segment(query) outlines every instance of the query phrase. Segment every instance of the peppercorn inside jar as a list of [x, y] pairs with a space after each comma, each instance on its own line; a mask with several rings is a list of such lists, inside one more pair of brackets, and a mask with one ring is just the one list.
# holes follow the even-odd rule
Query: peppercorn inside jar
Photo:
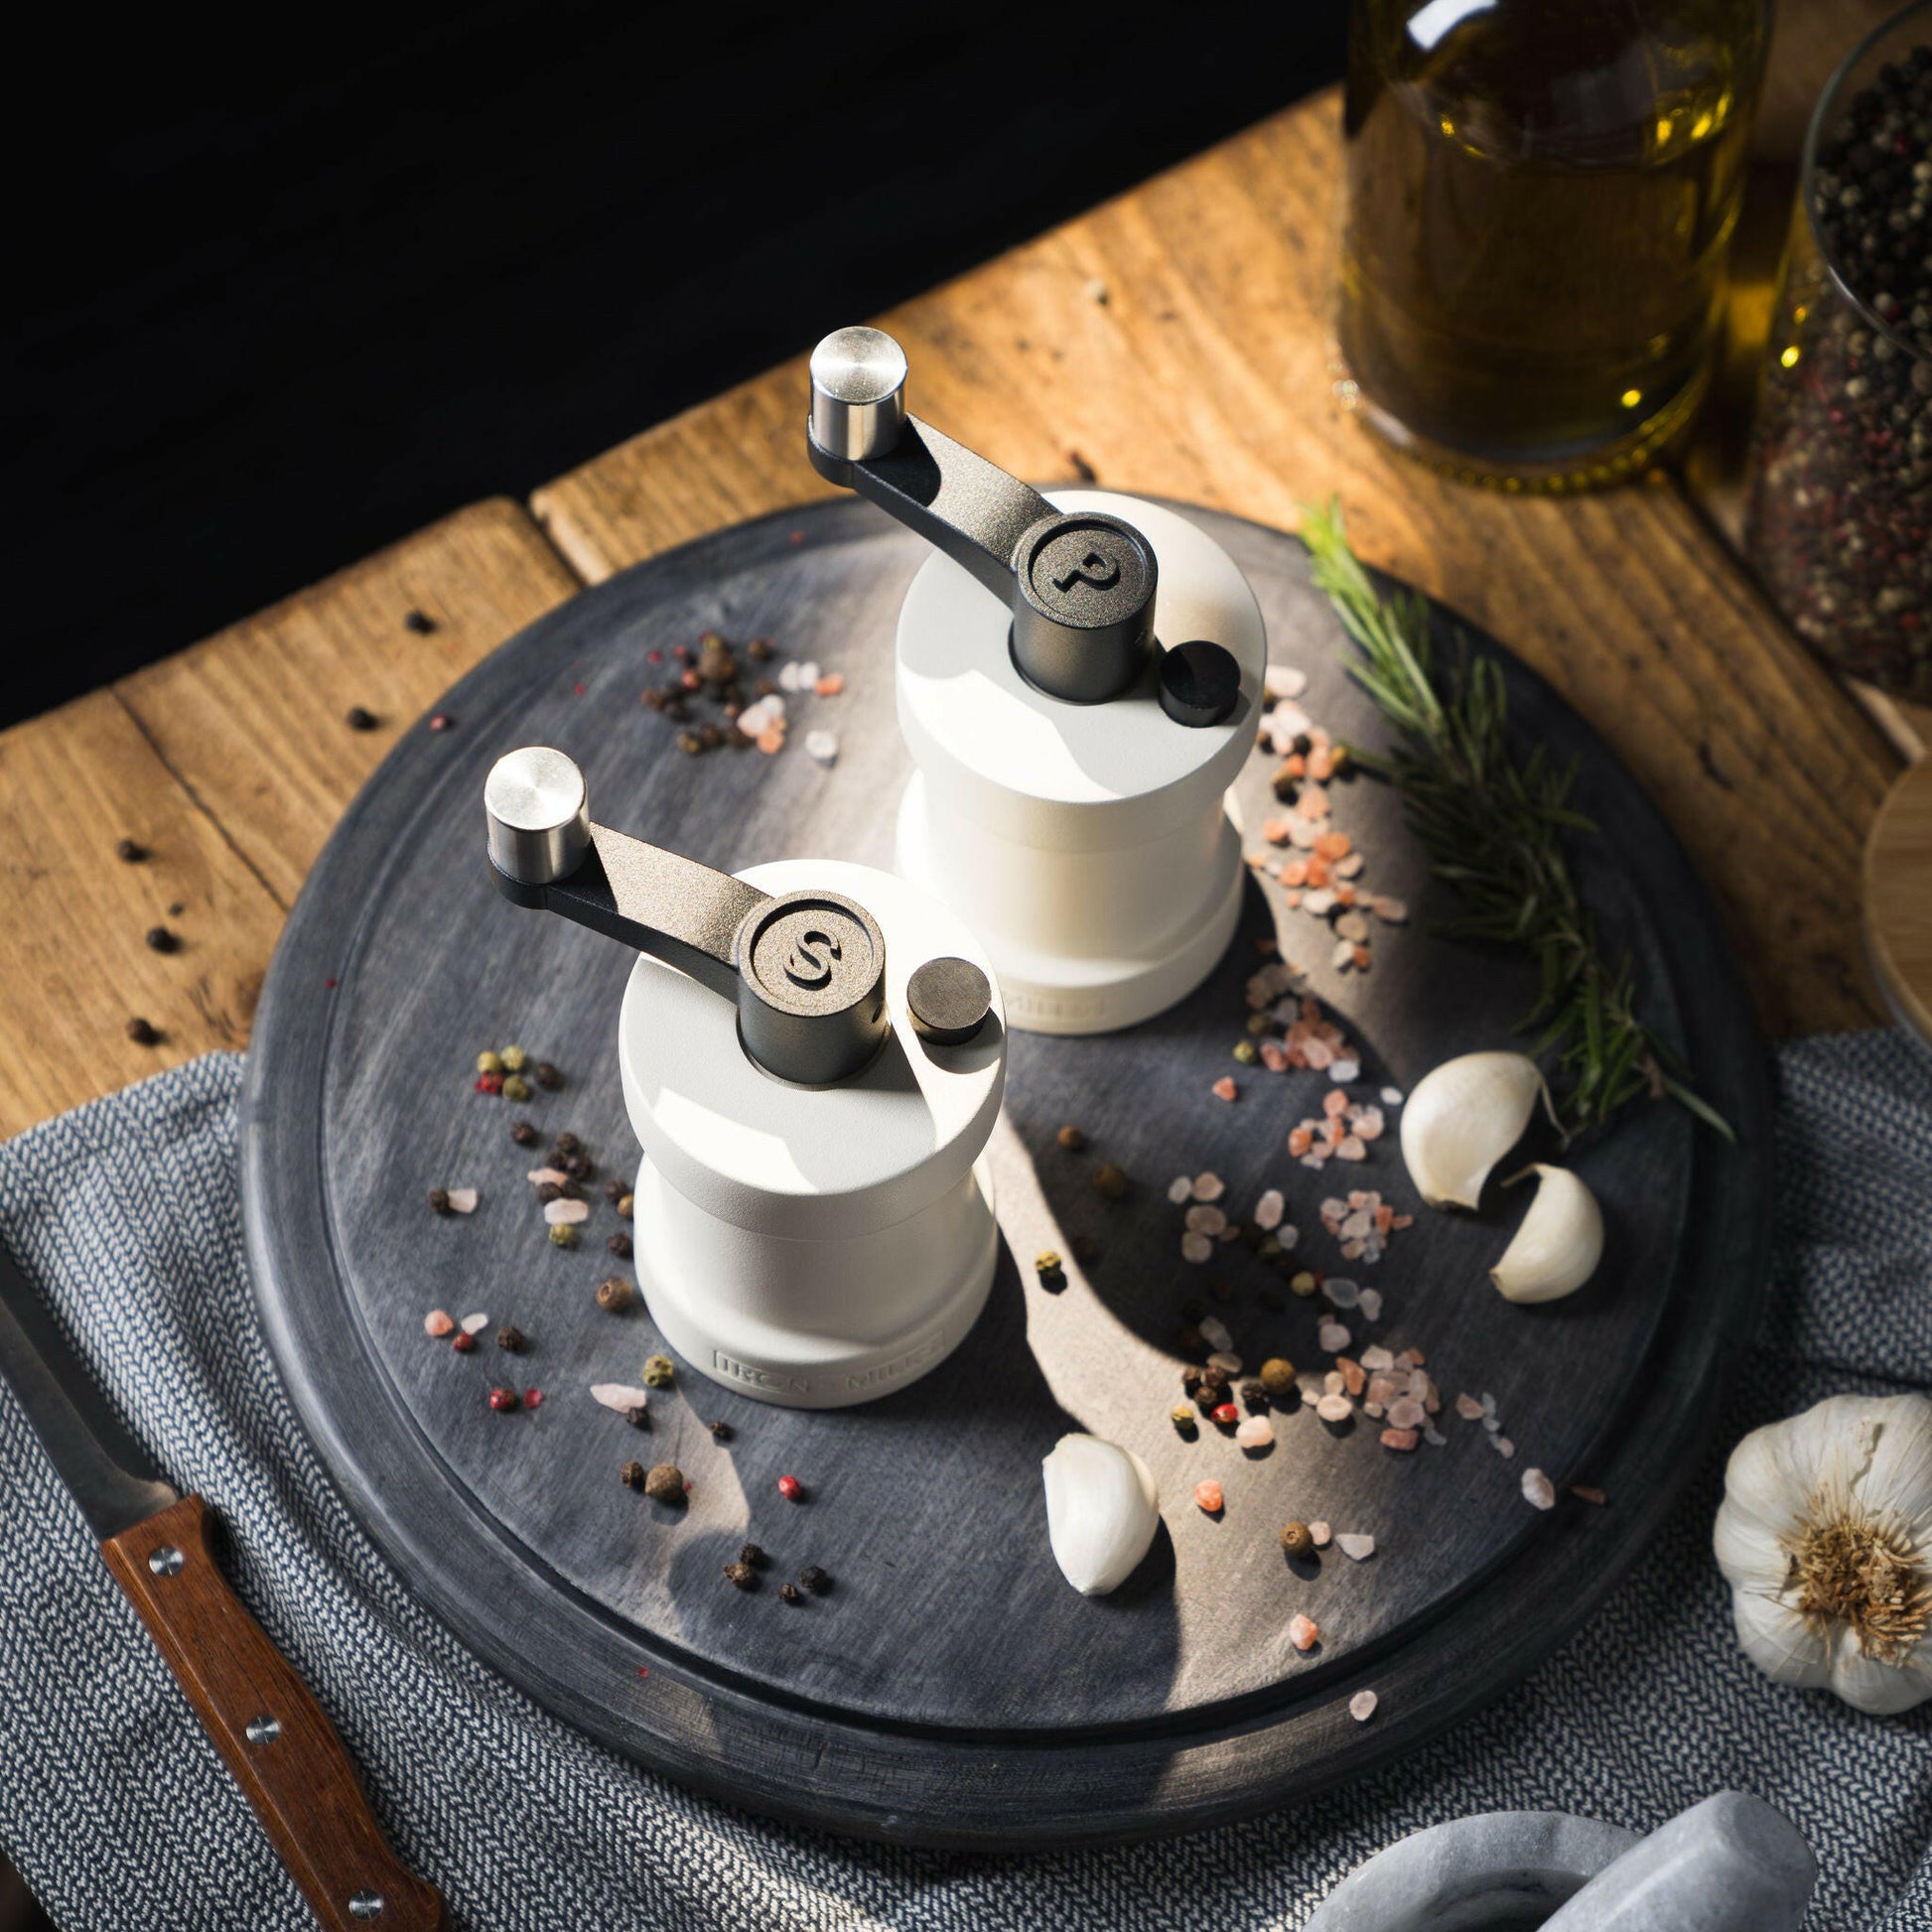
[[1901, 697], [1932, 700], [1932, 0], [1919, 0], [1855, 51], [1823, 97], [1812, 122], [1753, 430], [1745, 537], [1747, 557], [1794, 629], [1842, 668]]

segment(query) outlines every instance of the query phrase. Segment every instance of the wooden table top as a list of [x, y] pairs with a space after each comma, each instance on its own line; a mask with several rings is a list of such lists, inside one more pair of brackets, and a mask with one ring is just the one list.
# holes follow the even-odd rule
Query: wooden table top
[[[1361, 554], [1466, 612], [1546, 676], [1613, 746], [1676, 826], [1738, 943], [1765, 1027], [1775, 1035], [1871, 1025], [1886, 1017], [1864, 962], [1860, 915], [1861, 847], [1901, 759], [1869, 717], [1782, 626], [1679, 483], [1665, 479], [1580, 499], [1530, 499], [1455, 485], [1385, 451], [1334, 395], [1326, 335], [1337, 203], [1338, 103], [1332, 91], [1313, 98], [881, 319], [907, 345], [917, 410], [1022, 475], [1173, 495], [1292, 527], [1300, 501], [1339, 490]], [[210, 1048], [240, 1046], [280, 924], [331, 826], [397, 734], [478, 658], [585, 583], [723, 524], [826, 491], [803, 458], [806, 374], [802, 356], [614, 450], [536, 492], [527, 510], [505, 499], [483, 502], [160, 665], [0, 735], [0, 850], [13, 905], [0, 931], [0, 974], [13, 1051], [0, 1099], [0, 1135]], [[177, 951], [151, 950], [144, 936], [158, 924], [179, 935]], [[137, 1015], [161, 1034], [153, 1045], [126, 1035]], [[348, 729], [353, 706], [376, 714], [373, 731]], [[149, 851], [138, 864], [115, 857], [125, 837]]]

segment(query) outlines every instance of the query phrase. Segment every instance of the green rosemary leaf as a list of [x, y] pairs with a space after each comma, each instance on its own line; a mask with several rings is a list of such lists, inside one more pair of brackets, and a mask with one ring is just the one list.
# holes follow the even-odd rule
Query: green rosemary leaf
[[1513, 946], [1533, 957], [1540, 991], [1521, 1027], [1542, 1029], [1534, 1049], [1539, 1057], [1553, 1054], [1572, 1077], [1564, 1105], [1566, 1135], [1603, 1121], [1642, 1093], [1668, 1095], [1727, 1140], [1735, 1139], [1727, 1123], [1692, 1089], [1637, 1016], [1634, 972], [1627, 958], [1614, 968], [1602, 954], [1592, 922], [1582, 908], [1565, 845], [1566, 838], [1595, 836], [1596, 825], [1568, 802], [1577, 776], [1575, 761], [1559, 764], [1539, 743], [1519, 759], [1509, 747], [1507, 687], [1496, 660], [1475, 655], [1459, 634], [1453, 664], [1438, 671], [1426, 599], [1412, 589], [1381, 596], [1350, 547], [1338, 497], [1304, 507], [1300, 535], [1311, 556], [1312, 582], [1329, 599], [1357, 655], [1349, 671], [1394, 731], [1398, 743], [1385, 752], [1347, 746], [1350, 759], [1396, 788], [1434, 874], [1455, 889], [1463, 909], [1441, 929], [1453, 936]]

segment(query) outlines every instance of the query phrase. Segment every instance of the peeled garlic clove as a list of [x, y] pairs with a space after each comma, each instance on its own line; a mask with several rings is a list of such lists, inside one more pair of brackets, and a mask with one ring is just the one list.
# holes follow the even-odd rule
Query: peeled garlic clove
[[1434, 1068], [1413, 1089], [1400, 1120], [1400, 1147], [1412, 1178], [1428, 1204], [1475, 1207], [1489, 1173], [1521, 1138], [1540, 1095], [1548, 1092], [1537, 1064], [1522, 1053], [1484, 1051], [1457, 1056]]
[[1505, 1299], [1521, 1304], [1545, 1302], [1571, 1295], [1591, 1277], [1600, 1260], [1604, 1236], [1601, 1209], [1587, 1186], [1569, 1170], [1539, 1163], [1527, 1171], [1538, 1176], [1538, 1190], [1522, 1223], [1490, 1276]]
[[1125, 1581], [1149, 1550], [1159, 1524], [1157, 1483], [1145, 1462], [1132, 1451], [1089, 1435], [1073, 1433], [1062, 1437], [1042, 1462], [1049, 1538], [1054, 1557], [1068, 1582], [1085, 1595], [1107, 1594]]

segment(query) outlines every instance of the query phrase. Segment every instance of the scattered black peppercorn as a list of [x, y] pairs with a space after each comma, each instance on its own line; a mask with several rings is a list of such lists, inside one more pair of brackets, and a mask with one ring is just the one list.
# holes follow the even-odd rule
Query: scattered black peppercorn
[[789, 1605], [796, 1606], [804, 1601], [803, 1595], [797, 1586], [791, 1583], [785, 1583], [780, 1587], [778, 1593], [782, 1601]]
[[809, 1566], [801, 1573], [798, 1581], [803, 1587], [814, 1594], [823, 1596], [828, 1593], [832, 1587], [832, 1578], [819, 1566]]
[[620, 1178], [614, 1177], [605, 1181], [602, 1191], [608, 1200], [615, 1202], [629, 1190], [626, 1183]]
[[1074, 1258], [1084, 1266], [1090, 1265], [1099, 1258], [1100, 1245], [1090, 1234], [1076, 1233], [1070, 1237], [1070, 1248]]
[[630, 1236], [621, 1231], [615, 1231], [607, 1238], [607, 1248], [613, 1255], [622, 1259], [628, 1259], [633, 1253], [633, 1244]]
[[711, 1422], [708, 1426], [713, 1438], [722, 1443], [730, 1442], [734, 1436], [735, 1432], [729, 1423], [721, 1419]]
[[148, 929], [145, 935], [145, 942], [150, 949], [162, 953], [172, 953], [179, 949], [180, 942], [178, 936], [163, 924]]
[[126, 1036], [137, 1045], [152, 1045], [159, 1042], [161, 1035], [146, 1018], [137, 1017], [129, 1020], [125, 1028]]
[[595, 1166], [586, 1155], [579, 1153], [572, 1153], [561, 1164], [565, 1173], [574, 1180], [584, 1180], [593, 1177], [596, 1172]]
[[1092, 1178], [1093, 1186], [1103, 1199], [1114, 1202], [1123, 1198], [1129, 1188], [1128, 1176], [1116, 1164], [1106, 1163], [1095, 1169]]
[[628, 1309], [632, 1301], [634, 1292], [632, 1283], [621, 1277], [612, 1277], [601, 1283], [596, 1291], [596, 1300], [599, 1307], [609, 1312], [620, 1313]]
[[680, 733], [676, 741], [677, 749], [683, 754], [694, 756], [702, 753], [706, 748], [703, 740], [696, 731], [685, 731]]
[[563, 1076], [551, 1062], [539, 1061], [533, 1071], [533, 1076], [538, 1087], [548, 1090], [554, 1090], [563, 1086]]
[[753, 1567], [761, 1569], [768, 1566], [768, 1557], [761, 1547], [749, 1541], [740, 1548], [739, 1561]]
[[1077, 1125], [1067, 1124], [1059, 1128], [1056, 1138], [1059, 1148], [1069, 1152], [1080, 1152], [1087, 1146], [1087, 1137]]
[[440, 1215], [447, 1215], [453, 1211], [449, 1191], [439, 1185], [429, 1190], [428, 1198], [429, 1204], [434, 1212]]
[[771, 639], [764, 637], [755, 637], [746, 646], [747, 655], [753, 660], [759, 662], [768, 661], [773, 654], [773, 645]]
[[496, 1340], [499, 1349], [512, 1353], [521, 1353], [525, 1347], [526, 1339], [522, 1332], [512, 1324], [506, 1324], [497, 1331]]
[[1190, 1396], [1194, 1395], [1201, 1385], [1203, 1379], [1202, 1370], [1190, 1366], [1183, 1369], [1181, 1375], [1181, 1382], [1184, 1392]]
[[646, 1476], [642, 1465], [634, 1460], [627, 1460], [621, 1466], [620, 1479], [624, 1486], [634, 1489], [644, 1488], [646, 1484]]
[[512, 1141], [517, 1145], [527, 1147], [535, 1145], [540, 1138], [538, 1131], [532, 1123], [526, 1120], [518, 1120], [510, 1130]]
[[623, 1411], [625, 1422], [634, 1429], [647, 1432], [650, 1428], [647, 1410], [639, 1404]]
[[757, 1573], [750, 1564], [741, 1561], [727, 1564], [723, 1568], [723, 1575], [739, 1589], [749, 1591], [755, 1589], [758, 1585]]
[[[554, 1164], [558, 1165], [573, 1156], [581, 1153], [583, 1144], [577, 1136], [567, 1131], [557, 1136], [553, 1145], [552, 1158]], [[550, 1084], [542, 1078], [542, 1066], [538, 1065], [537, 1076], [539, 1085]]]
[[358, 705], [349, 709], [345, 715], [345, 721], [349, 729], [358, 733], [365, 733], [375, 729], [378, 722], [376, 716], [365, 708]]
[[1240, 1385], [1241, 1400], [1251, 1413], [1259, 1414], [1267, 1411], [1272, 1406], [1269, 1391], [1257, 1380], [1248, 1380]]
[[436, 621], [422, 611], [413, 609], [406, 614], [404, 621], [405, 627], [414, 634], [427, 635], [434, 633], [438, 627]]
[[115, 850], [116, 857], [124, 863], [134, 864], [144, 862], [149, 855], [147, 849], [131, 837], [123, 837], [116, 843]]
[[548, 1181], [538, 1184], [535, 1197], [539, 1204], [547, 1204], [552, 1201], [565, 1197], [565, 1184]]

